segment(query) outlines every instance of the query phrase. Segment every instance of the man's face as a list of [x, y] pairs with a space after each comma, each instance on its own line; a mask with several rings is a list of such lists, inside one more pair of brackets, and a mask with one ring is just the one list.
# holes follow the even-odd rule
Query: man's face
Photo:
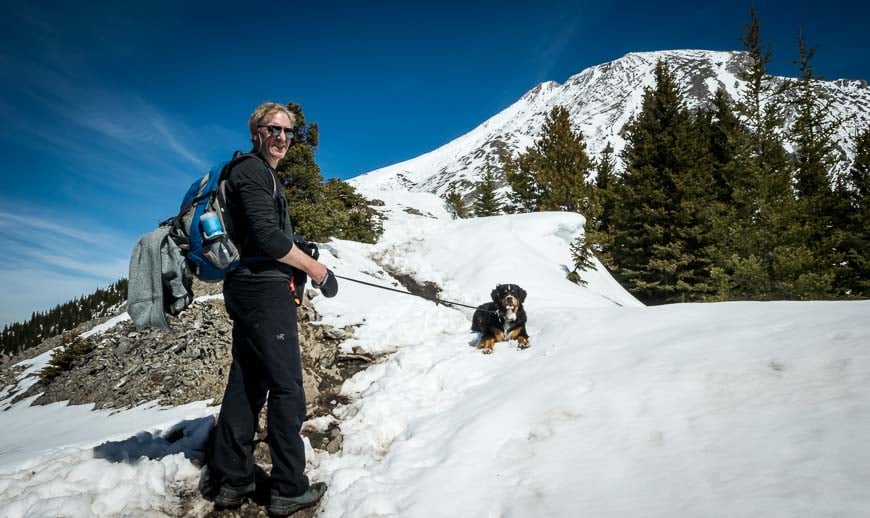
[[260, 149], [264, 157], [276, 163], [285, 156], [292, 139], [288, 136], [286, 131], [278, 131], [277, 135], [273, 135], [273, 128], [290, 129], [292, 125], [288, 116], [283, 112], [278, 111], [269, 114], [262, 119], [257, 130], [262, 144]]

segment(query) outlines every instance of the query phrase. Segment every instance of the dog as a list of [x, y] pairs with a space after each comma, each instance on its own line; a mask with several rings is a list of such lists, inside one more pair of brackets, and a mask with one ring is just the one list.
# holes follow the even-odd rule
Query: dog
[[471, 330], [482, 334], [476, 346], [486, 354], [492, 353], [495, 343], [516, 339], [521, 349], [529, 347], [529, 337], [526, 331], [526, 314], [522, 306], [526, 296], [526, 291], [515, 284], [499, 284], [491, 293], [492, 301], [478, 306], [473, 315]]

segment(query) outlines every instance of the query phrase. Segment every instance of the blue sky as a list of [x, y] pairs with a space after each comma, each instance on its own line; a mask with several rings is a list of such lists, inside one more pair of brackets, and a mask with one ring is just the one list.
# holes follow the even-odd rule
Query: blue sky
[[[212, 164], [247, 146], [246, 121], [253, 107], [263, 100], [300, 102], [308, 119], [320, 123], [321, 144], [316, 156], [325, 177], [347, 178], [427, 152], [467, 132], [514, 101], [538, 83], [548, 80], [562, 81], [588, 67], [618, 58], [628, 52], [685, 48], [739, 50], [743, 24], [748, 18], [749, 2], [493, 2], [215, 2], [161, 1], [127, 5], [121, 2], [2, 2], [4, 15], [0, 21], [0, 117], [0, 251], [0, 325], [29, 318], [32, 311], [43, 310], [126, 276], [128, 256], [137, 238], [174, 213], [186, 187]], [[763, 34], [774, 50], [773, 74], [794, 75], [795, 38], [801, 27], [809, 44], [817, 46], [816, 71], [828, 78], [870, 79], [870, 55], [863, 31], [870, 9], [860, 2], [755, 2]]]

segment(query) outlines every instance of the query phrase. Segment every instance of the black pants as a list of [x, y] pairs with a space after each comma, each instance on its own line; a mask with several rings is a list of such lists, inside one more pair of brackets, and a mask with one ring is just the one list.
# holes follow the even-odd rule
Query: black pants
[[283, 496], [296, 496], [305, 492], [310, 484], [304, 473], [305, 464], [304, 445], [299, 433], [306, 412], [298, 336], [296, 310], [287, 279], [231, 278], [224, 281], [224, 302], [233, 323], [232, 365], [215, 432], [209, 467], [210, 472], [217, 481], [239, 486], [254, 482], [253, 444], [258, 416], [268, 395], [267, 421], [269, 446], [273, 464], [271, 474], [271, 490]]

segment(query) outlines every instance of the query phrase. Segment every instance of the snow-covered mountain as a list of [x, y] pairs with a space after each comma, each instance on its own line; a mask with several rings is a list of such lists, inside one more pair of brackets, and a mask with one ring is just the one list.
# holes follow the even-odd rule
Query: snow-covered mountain
[[[522, 151], [539, 136], [546, 115], [555, 105], [568, 108], [575, 129], [583, 132], [590, 155], [597, 157], [609, 142], [618, 153], [626, 145], [622, 135], [623, 127], [640, 108], [644, 88], [654, 86], [654, 69], [659, 60], [666, 60], [677, 78], [688, 106], [694, 108], [706, 104], [720, 85], [736, 100], [744, 83], [735, 75], [746, 64], [748, 57], [744, 52], [722, 52], [698, 50], [676, 50], [655, 52], [630, 53], [617, 60], [585, 69], [562, 84], [550, 81], [537, 85], [513, 104], [464, 135], [430, 152], [409, 160], [369, 172], [350, 181], [362, 191], [369, 192], [396, 188], [444, 194], [450, 182], [457, 181], [459, 192], [468, 192], [473, 182], [478, 181], [488, 162], [497, 167], [499, 149], [515, 154]], [[854, 136], [870, 123], [870, 93], [866, 81], [838, 80], [821, 83], [822, 91], [833, 101], [831, 116], [844, 120], [836, 139], [842, 155], [843, 168], [850, 163], [854, 154]]]

